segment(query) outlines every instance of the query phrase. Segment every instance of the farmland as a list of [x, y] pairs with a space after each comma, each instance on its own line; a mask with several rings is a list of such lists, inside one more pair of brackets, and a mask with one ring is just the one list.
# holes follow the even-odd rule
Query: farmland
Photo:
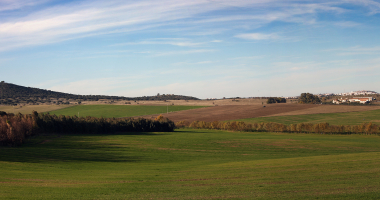
[[[120, 132], [113, 134], [56, 134], [38, 135], [30, 138], [20, 147], [0, 147], [0, 174], [0, 199], [229, 199], [376, 199], [380, 198], [380, 190], [378, 186], [380, 179], [380, 137], [376, 135], [339, 135], [251, 132], [234, 132], [218, 130], [192, 129], [178, 129], [173, 132]], [[161, 113], [170, 112], [163, 115], [175, 121], [186, 118], [190, 120], [221, 120], [240, 119], [246, 122], [275, 122], [287, 124], [304, 122], [313, 123], [327, 122], [333, 124], [362, 124], [364, 115], [367, 122], [378, 123], [380, 111], [377, 106], [335, 106], [287, 104], [277, 104], [264, 107], [260, 104], [251, 105], [190, 106], [121, 105], [86, 105], [74, 106], [49, 112], [58, 115], [77, 115], [79, 111], [81, 116], [125, 117], [134, 116], [154, 117]], [[304, 115], [294, 113], [310, 113]]]
[[103, 117], [107, 118], [114, 117], [118, 118], [119, 117], [129, 117], [147, 115], [158, 114], [163, 113], [180, 111], [184, 110], [201, 108], [205, 106], [165, 106], [131, 105], [77, 105], [79, 106], [74, 106], [62, 109], [49, 112], [50, 114], [71, 116], [78, 115], [85, 117], [87, 116], [98, 117]]
[[378, 199], [380, 195], [378, 184], [380, 180], [380, 149], [378, 136], [293, 134], [265, 133], [247, 133], [204, 130], [181, 129], [170, 133], [121, 133], [113, 135], [44, 135], [33, 138], [21, 148], [1, 148], [0, 163], [0, 171], [2, 175], [0, 179], [0, 199], [36, 199], [253, 199], [279, 199], [335, 199], [352, 198]]
[[1, 105], [0, 107], [0, 111], [3, 111], [9, 113], [17, 113], [26, 114], [30, 114], [33, 112], [31, 111], [43, 112], [47, 112], [60, 109], [66, 108], [72, 106], [70, 105], [35, 105], [17, 106], [7, 106]]
[[[176, 122], [185, 120], [191, 122], [196, 120], [209, 122], [218, 121], [235, 120], [240, 119], [255, 118], [251, 121], [253, 121], [260, 117], [277, 116], [307, 115], [319, 114], [324, 113], [346, 113], [366, 111], [376, 110], [380, 110], [380, 106], [355, 106], [333, 105], [299, 104], [288, 103], [284, 104], [271, 104], [264, 107], [260, 104], [251, 104], [245, 105], [237, 104], [239, 105], [232, 104], [220, 106], [214, 106], [201, 109], [187, 110], [186, 111], [164, 114], [162, 115]], [[158, 116], [156, 114], [151, 116], [146, 116], [149, 118]], [[285, 119], [286, 117], [281, 118]]]
[[330, 124], [337, 125], [358, 125], [363, 123], [367, 123], [371, 122], [375, 124], [380, 124], [380, 109], [378, 110], [365, 111], [359, 112], [337, 113], [327, 113], [319, 114], [299, 115], [279, 116], [267, 117], [263, 117], [243, 119], [237, 120], [249, 123], [272, 122], [280, 123], [288, 125], [292, 124], [303, 123], [322, 123], [326, 122]]

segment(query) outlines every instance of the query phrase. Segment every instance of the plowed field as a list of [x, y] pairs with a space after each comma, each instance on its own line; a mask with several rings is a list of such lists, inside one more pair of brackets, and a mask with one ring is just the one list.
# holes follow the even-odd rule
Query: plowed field
[[[185, 120], [190, 122], [198, 120], [199, 121], [209, 121], [207, 122], [218, 121], [231, 120], [238, 119], [260, 117], [267, 116], [281, 113], [285, 113], [300, 110], [308, 109], [316, 107], [321, 105], [315, 105], [285, 104], [274, 104], [270, 105], [266, 105], [264, 108], [262, 105], [230, 105], [209, 107], [203, 108], [163, 114], [163, 116], [168, 118], [176, 122]], [[144, 116], [147, 118], [154, 118], [158, 115], [151, 115], [149, 116]]]
[[[258, 104], [252, 105], [230, 105], [216, 106], [197, 109], [175, 112], [162, 115], [176, 122], [181, 121], [205, 121], [209, 122], [216, 121], [233, 120], [249, 118], [272, 116], [280, 116], [293, 115], [308, 114], [331, 113], [335, 113], [354, 112], [371, 110], [380, 109], [380, 106], [356, 106], [334, 105], [324, 105], [302, 104], [296, 104], [288, 103], [284, 104], [272, 104], [263, 106]], [[143, 117], [153, 119], [154, 118], [159, 115], [149, 115]]]

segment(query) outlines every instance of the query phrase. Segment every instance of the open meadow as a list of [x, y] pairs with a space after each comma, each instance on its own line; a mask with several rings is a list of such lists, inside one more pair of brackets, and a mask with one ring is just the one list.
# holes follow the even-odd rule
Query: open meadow
[[158, 114], [163, 113], [180, 111], [201, 108], [205, 106], [169, 106], [137, 105], [79, 105], [77, 106], [73, 106], [58, 110], [50, 111], [50, 114], [70, 116], [79, 115], [84, 117], [88, 116], [109, 118], [113, 117], [117, 118], [122, 117], [130, 117], [146, 115]]
[[0, 162], [0, 199], [7, 199], [254, 199], [380, 199], [380, 178], [380, 136], [355, 135], [286, 134], [261, 132], [246, 133], [209, 130], [181, 129], [169, 133], [122, 133], [111, 135], [42, 135], [31, 138], [25, 145], [15, 148], [1, 147]]

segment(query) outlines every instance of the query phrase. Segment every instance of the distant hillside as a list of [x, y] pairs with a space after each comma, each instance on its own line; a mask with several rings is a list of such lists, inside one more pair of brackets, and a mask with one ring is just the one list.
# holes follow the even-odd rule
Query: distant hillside
[[134, 97], [111, 96], [101, 95], [78, 95], [59, 92], [36, 88], [20, 86], [2, 81], [0, 84], [0, 104], [11, 105], [22, 103], [32, 104], [41, 103], [50, 103], [52, 99], [56, 99], [55, 103], [63, 103], [68, 104], [69, 100], [80, 101], [98, 101], [99, 99], [122, 100], [127, 100], [131, 101], [144, 100], [146, 101], [151, 100], [199, 100], [198, 98], [186, 96], [178, 95], [158, 95], [154, 96]]
[[5, 83], [3, 80], [0, 84], [0, 97], [1, 99], [12, 98], [27, 98], [32, 97], [45, 98], [49, 97], [54, 98], [67, 98], [65, 97], [72, 98], [76, 97], [77, 99], [78, 95], [66, 94], [67, 93], [56, 92], [48, 90], [41, 89], [28, 87], [21, 86], [9, 83]]

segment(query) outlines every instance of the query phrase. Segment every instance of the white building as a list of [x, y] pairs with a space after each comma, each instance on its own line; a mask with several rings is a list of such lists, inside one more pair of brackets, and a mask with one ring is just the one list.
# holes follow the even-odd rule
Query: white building
[[348, 98], [344, 99], [343, 98], [339, 99], [336, 99], [332, 101], [332, 103], [337, 104], [345, 103], [348, 102], [352, 103], [354, 102], [358, 102], [363, 104], [368, 103], [372, 101], [373, 101], [373, 97], [355, 97], [357, 98], [346, 99]]

